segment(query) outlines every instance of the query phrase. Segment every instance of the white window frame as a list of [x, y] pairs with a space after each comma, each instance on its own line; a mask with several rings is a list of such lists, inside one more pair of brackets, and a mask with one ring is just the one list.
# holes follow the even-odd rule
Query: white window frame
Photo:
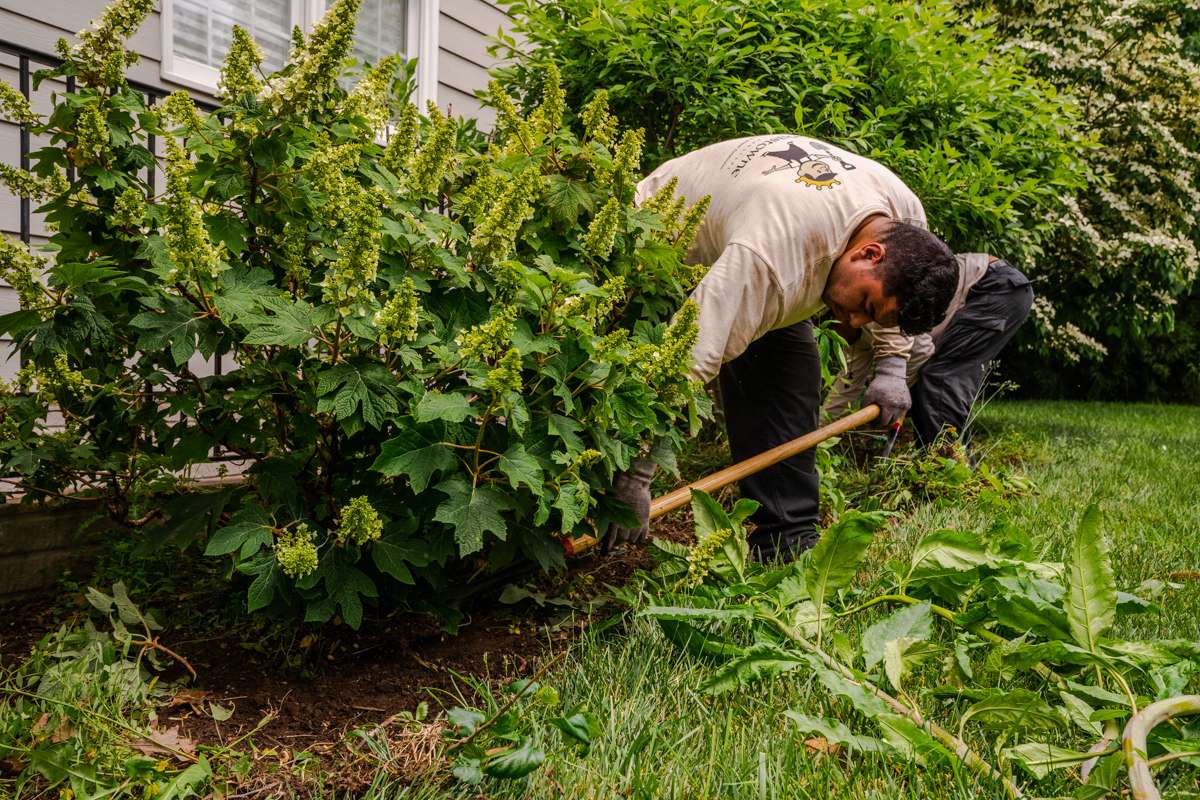
[[[415, 102], [422, 110], [428, 100], [437, 101], [440, 0], [406, 0], [407, 11], [405, 53], [417, 59]], [[218, 68], [176, 55], [174, 49], [173, 0], [161, 0], [161, 77], [166, 81], [212, 95], [217, 91], [220, 72]], [[292, 18], [301, 20], [301, 28], [309, 33], [322, 16], [324, 0], [291, 0]]]

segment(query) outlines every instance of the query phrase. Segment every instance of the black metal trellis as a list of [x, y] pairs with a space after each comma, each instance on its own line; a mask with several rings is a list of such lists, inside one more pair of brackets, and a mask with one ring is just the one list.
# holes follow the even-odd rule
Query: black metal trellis
[[[32, 77], [34, 72], [41, 68], [58, 66], [62, 61], [57, 56], [29, 48], [0, 38], [0, 52], [16, 57], [18, 74], [17, 88], [27, 100], [32, 99]], [[21, 196], [19, 200], [19, 238], [28, 246], [32, 240], [33, 205], [29, 197]], [[30, 168], [31, 139], [29, 127], [19, 126], [19, 150], [16, 162], [24, 171]], [[129, 86], [145, 95], [147, 105], [153, 105], [171, 92], [167, 89], [129, 80]], [[156, 165], [149, 165], [146, 172], [146, 183], [152, 196], [156, 191]], [[72, 94], [77, 90], [75, 76], [67, 76], [65, 80], [65, 91]], [[146, 146], [157, 157], [155, 136], [148, 133]], [[221, 356], [217, 354], [212, 361], [215, 374], [222, 374]], [[197, 106], [207, 111], [215, 110], [218, 106], [198, 100]], [[237, 457], [217, 455], [211, 460], [218, 461], [241, 460]], [[74, 166], [68, 166], [67, 179], [73, 183], [76, 177]]]

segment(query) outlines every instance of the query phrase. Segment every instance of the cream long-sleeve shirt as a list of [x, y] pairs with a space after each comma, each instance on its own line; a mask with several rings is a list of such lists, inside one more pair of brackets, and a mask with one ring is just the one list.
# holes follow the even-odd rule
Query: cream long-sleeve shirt
[[[700, 305], [699, 336], [693, 352], [692, 378], [707, 382], [717, 375], [722, 364], [739, 356], [753, 341], [768, 332], [807, 319], [825, 308], [821, 299], [832, 264], [844, 252], [855, 230], [870, 216], [882, 215], [924, 228], [927, 224], [923, 207], [913, 192], [892, 172], [877, 162], [806, 136], [770, 135], [738, 139], [711, 145], [665, 163], [637, 185], [637, 203], [641, 203], [674, 178], [679, 178], [676, 192], [692, 204], [707, 195], [713, 199], [688, 256], [688, 262], [712, 265], [691, 296]], [[886, 337], [884, 355], [906, 355], [912, 340]]]

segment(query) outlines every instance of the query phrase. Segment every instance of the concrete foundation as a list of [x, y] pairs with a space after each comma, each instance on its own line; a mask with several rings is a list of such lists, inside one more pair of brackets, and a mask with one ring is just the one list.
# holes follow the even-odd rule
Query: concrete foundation
[[80, 575], [89, 574], [96, 552], [100, 533], [109, 526], [104, 519], [87, 526], [87, 533], [79, 533], [82, 526], [102, 512], [102, 506], [97, 501], [73, 501], [64, 504], [40, 506], [9, 503], [0, 506], [0, 600], [36, 592], [51, 587], [66, 569]]

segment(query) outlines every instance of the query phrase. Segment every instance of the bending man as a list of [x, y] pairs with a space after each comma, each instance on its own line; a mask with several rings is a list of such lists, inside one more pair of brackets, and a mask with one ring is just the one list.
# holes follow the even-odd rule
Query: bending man
[[[925, 212], [916, 196], [886, 166], [806, 136], [774, 135], [739, 139], [712, 145], [665, 163], [638, 185], [638, 203], [661, 191], [672, 191], [692, 204], [709, 195], [712, 201], [687, 260], [712, 265], [691, 296], [699, 305], [699, 337], [693, 352], [692, 377], [705, 383], [718, 377], [733, 459], [743, 459], [816, 429], [820, 410], [820, 368], [810, 318], [828, 308], [841, 322], [856, 328], [873, 323], [913, 335], [926, 332], [942, 320], [958, 282], [958, 262], [944, 243], [926, 230]], [[759, 558], [795, 554], [815, 542], [819, 500], [814, 455], [809, 451], [741, 481], [742, 493], [760, 502], [750, 543]], [[639, 516], [638, 528], [616, 527], [608, 533], [610, 544], [645, 539], [653, 465], [636, 459], [629, 472], [618, 476], [613, 492]], [[910, 402], [905, 380], [880, 373], [867, 389], [866, 401], [879, 403], [888, 419], [902, 415]], [[884, 342], [879, 357], [906, 356], [911, 339]]]
[[882, 371], [905, 375], [911, 388], [912, 406], [909, 416], [920, 444], [930, 444], [943, 429], [952, 429], [965, 437], [971, 408], [980, 391], [985, 375], [986, 365], [997, 356], [1025, 320], [1033, 302], [1031, 281], [1005, 260], [978, 253], [959, 254], [959, 282], [944, 321], [913, 340], [906, 362], [898, 356], [879, 356], [888, 349], [880, 346], [880, 341], [909, 339], [897, 329], [881, 329], [871, 324], [851, 334], [855, 337], [847, 354], [847, 366], [834, 384], [823, 410], [828, 418], [840, 417], [865, 393], [870, 378]]

